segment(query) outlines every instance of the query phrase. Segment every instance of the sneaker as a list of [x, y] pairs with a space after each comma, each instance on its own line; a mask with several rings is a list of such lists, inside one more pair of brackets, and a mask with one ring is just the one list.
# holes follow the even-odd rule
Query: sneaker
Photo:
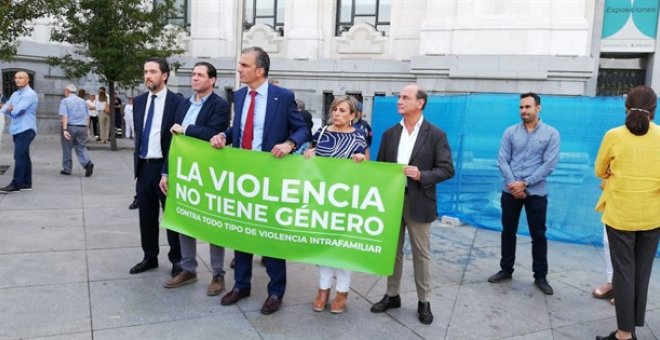
[[9, 193], [13, 192], [17, 192], [21, 190], [19, 188], [14, 186], [10, 184], [11, 185], [5, 186], [7, 187], [0, 188], [0, 192]]
[[222, 275], [217, 275], [213, 277], [213, 278], [207, 289], [207, 293], [205, 293], [209, 296], [216, 296], [220, 294], [224, 289], [225, 287], [225, 283], [224, 276]]
[[168, 280], [164, 284], [164, 288], [177, 288], [197, 281], [197, 277], [196, 273], [186, 272], [188, 271], [182, 271], [174, 277]]
[[94, 164], [90, 161], [85, 167], [85, 177], [90, 177], [93, 173]]

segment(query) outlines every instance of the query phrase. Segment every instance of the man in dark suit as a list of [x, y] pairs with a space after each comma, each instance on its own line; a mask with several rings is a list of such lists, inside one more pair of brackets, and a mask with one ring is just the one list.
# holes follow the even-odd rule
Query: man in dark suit
[[404, 199], [403, 214], [393, 275], [388, 277], [386, 296], [371, 307], [371, 312], [380, 313], [392, 308], [397, 308], [401, 306], [399, 294], [401, 278], [403, 270], [403, 248], [405, 232], [407, 228], [413, 255], [413, 267], [418, 299], [418, 320], [424, 324], [430, 324], [433, 320], [429, 301], [431, 297], [430, 248], [430, 225], [437, 218], [436, 195], [436, 184], [453, 177], [454, 168], [446, 135], [442, 130], [425, 120], [422, 113], [427, 103], [427, 93], [416, 84], [410, 84], [401, 90], [397, 104], [398, 111], [403, 117], [400, 123], [386, 130], [383, 135], [377, 159], [379, 161], [397, 163], [406, 165], [403, 171], [407, 178], [407, 182]]
[[[170, 69], [166, 60], [162, 58], [148, 58], [144, 64], [144, 78], [145, 84], [149, 91], [134, 98], [135, 151], [134, 156], [134, 168], [137, 181], [136, 185], [137, 197], [139, 208], [139, 220], [141, 236], [141, 243], [144, 254], [143, 259], [129, 270], [131, 274], [137, 274], [158, 267], [159, 242], [158, 238], [159, 228], [159, 209], [165, 205], [165, 196], [159, 188], [162, 173], [164, 172], [172, 135], [168, 129], [174, 124], [176, 106], [184, 99], [167, 89], [166, 85], [170, 74]], [[171, 275], [176, 276], [181, 270], [179, 263], [181, 256], [178, 233], [167, 229], [167, 237], [170, 248], [168, 257], [173, 265]]]
[[[222, 148], [229, 140], [233, 147], [257, 151], [271, 152], [274, 157], [280, 158], [290, 153], [309, 139], [309, 131], [296, 107], [294, 94], [290, 91], [268, 82], [268, 76], [270, 61], [268, 54], [259, 47], [250, 47], [243, 50], [237, 68], [241, 82], [248, 85], [235, 92], [235, 112], [233, 126], [212, 138], [211, 143], [213, 147]], [[286, 281], [286, 265], [283, 259], [264, 257], [265, 266], [270, 279], [268, 286], [268, 297], [261, 309], [261, 314], [271, 314], [279, 309], [285, 291]], [[221, 299], [221, 305], [231, 305], [250, 295], [253, 254], [235, 251], [235, 287]]]
[[[184, 134], [201, 140], [208, 141], [216, 134], [227, 129], [229, 125], [229, 103], [213, 92], [217, 77], [217, 70], [213, 65], [207, 62], [199, 62], [194, 65], [191, 75], [191, 86], [195, 94], [179, 104], [176, 112], [175, 123], [170, 130], [173, 134]], [[198, 265], [196, 258], [196, 239], [180, 233], [179, 237], [182, 257], [180, 264], [183, 271], [163, 284], [165, 288], [177, 288], [197, 281], [196, 269]], [[210, 244], [210, 260], [213, 273], [213, 278], [207, 289], [207, 295], [215, 296], [221, 293], [225, 285], [224, 274], [225, 276], [224, 263], [225, 251], [223, 247]], [[163, 193], [167, 194], [168, 184], [167, 170], [161, 179], [160, 186]]]

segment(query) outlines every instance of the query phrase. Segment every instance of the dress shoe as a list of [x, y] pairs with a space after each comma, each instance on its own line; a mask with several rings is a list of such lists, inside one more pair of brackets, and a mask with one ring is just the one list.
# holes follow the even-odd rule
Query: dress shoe
[[503, 281], [508, 280], [512, 278], [512, 273], [506, 272], [502, 270], [500, 270], [500, 271], [493, 275], [488, 278], [488, 282], [493, 283], [499, 283]]
[[281, 299], [275, 295], [271, 295], [264, 303], [260, 311], [262, 315], [263, 314], [266, 315], [271, 314], [279, 310], [279, 309], [281, 305]]
[[549, 284], [545, 278], [537, 278], [534, 283], [544, 294], [549, 295], [553, 295], [553, 289]]
[[224, 275], [217, 275], [213, 277], [213, 278], [207, 289], [206, 295], [211, 296], [215, 296], [219, 295], [224, 289], [225, 285]]
[[313, 310], [317, 312], [322, 312], [325, 308], [330, 293], [330, 289], [319, 289], [316, 297], [314, 302], [313, 303]]
[[64, 170], [61, 170], [60, 173], [61, 175], [65, 175], [67, 176], [71, 175], [71, 173]]
[[9, 193], [13, 192], [17, 192], [20, 191], [20, 188], [14, 186], [10, 184], [11, 185], [5, 186], [7, 187], [0, 188], [0, 192]]
[[90, 177], [93, 173], [94, 164], [90, 161], [90, 163], [89, 161], [85, 167], [85, 177]]
[[171, 277], [173, 278], [180, 274], [183, 270], [181, 266], [177, 263], [176, 263], [172, 265], [171, 273]]
[[348, 292], [337, 292], [336, 295], [335, 299], [331, 305], [331, 307], [330, 312], [336, 314], [343, 313], [346, 307], [347, 300], [347, 296]]
[[386, 294], [381, 300], [373, 305], [370, 310], [373, 313], [382, 313], [386, 311], [391, 308], [401, 308], [401, 300], [399, 295], [391, 297]]
[[422, 324], [427, 325], [431, 324], [433, 321], [433, 315], [431, 311], [430, 302], [425, 302], [425, 303], [420, 301], [419, 303], [418, 301], [418, 319]]
[[242, 299], [250, 296], [250, 291], [248, 290], [240, 290], [236, 288], [235, 288], [221, 298], [221, 305], [232, 305], [236, 303], [240, 300]]
[[197, 277], [196, 273], [189, 272], [183, 271], [172, 278], [168, 280], [164, 283], [164, 288], [177, 288], [197, 281]]
[[129, 205], [129, 209], [132, 210], [137, 209], [138, 207], [137, 198], [134, 198], [133, 202]]
[[[616, 336], [617, 331], [614, 331], [607, 336], [596, 336], [596, 340], [618, 340], [618, 338]], [[637, 339], [635, 335], [633, 334], [632, 333], [632, 337], [627, 339], [637, 340], [635, 339]]]
[[151, 261], [147, 260], [142, 260], [142, 261], [138, 263], [129, 270], [130, 274], [138, 274], [158, 267], [158, 263], [156, 259]]
[[27, 185], [22, 187], [21, 186], [20, 191], [32, 191], [32, 185]]

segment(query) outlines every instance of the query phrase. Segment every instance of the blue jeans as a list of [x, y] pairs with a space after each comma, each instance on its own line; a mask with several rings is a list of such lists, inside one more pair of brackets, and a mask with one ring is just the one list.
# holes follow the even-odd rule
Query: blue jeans
[[13, 179], [10, 185], [20, 189], [25, 188], [31, 188], [32, 184], [32, 169], [29, 151], [29, 147], [36, 135], [36, 131], [30, 129], [12, 136], [15, 145], [14, 156], [15, 166], [14, 168]]
[[501, 253], [502, 258], [500, 262], [501, 270], [512, 274], [515, 261], [516, 243], [516, 237], [521, 211], [524, 205], [530, 234], [532, 241], [532, 253], [534, 278], [545, 278], [548, 270], [547, 253], [547, 240], [545, 235], [546, 229], [547, 196], [528, 196], [524, 199], [517, 199], [512, 195], [502, 191], [501, 200], [502, 216]]

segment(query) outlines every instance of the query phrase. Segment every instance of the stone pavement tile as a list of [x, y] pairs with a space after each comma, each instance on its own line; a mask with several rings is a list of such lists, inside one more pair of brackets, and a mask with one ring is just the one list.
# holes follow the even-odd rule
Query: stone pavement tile
[[564, 271], [599, 269], [604, 268], [605, 264], [601, 254], [598, 251], [596, 247], [588, 245], [582, 245], [558, 242], [554, 241], [548, 241], [548, 265], [550, 273], [556, 273]]
[[86, 331], [88, 332], [68, 333], [55, 335], [42, 337], [33, 338], [30, 340], [93, 340], [91, 331]]
[[[0, 239], [0, 253], [4, 254], [49, 251], [76, 250], [80, 250], [85, 248], [84, 241], [84, 230], [81, 226], [65, 227], [55, 224], [50, 227], [43, 226], [39, 227], [33, 227], [31, 223], [6, 225], [3, 222], [2, 229], [3, 235]], [[40, 220], [43, 218], [35, 216], [35, 219]]]
[[[645, 320], [645, 328], [657, 338], [660, 337], [660, 310], [647, 310]], [[639, 327], [638, 330], [639, 332]]]
[[535, 332], [550, 328], [550, 321], [544, 295], [533, 286], [531, 278], [527, 280], [515, 280], [502, 284], [479, 283], [461, 285], [447, 334], [447, 339], [487, 339], [500, 338]]
[[197, 339], [201, 340], [222, 339], [262, 339], [259, 335], [251, 326], [248, 320], [242, 315], [238, 313], [228, 314], [216, 315], [157, 323], [144, 324], [135, 326], [94, 330], [94, 340], [109, 340], [122, 339], [127, 340], [136, 339]]
[[83, 282], [87, 282], [87, 267], [86, 263], [85, 252], [81, 251], [70, 251], [0, 255], [0, 277], [5, 278], [0, 283], [0, 288], [30, 286], [39, 286], [55, 284]]
[[66, 284], [32, 287], [21, 287], [0, 289], [0, 320], [2, 320], [2, 327], [0, 327], [0, 338], [24, 338], [90, 331], [90, 323], [88, 289], [88, 283], [76, 283], [74, 284]]
[[131, 210], [127, 207], [132, 203], [133, 197], [130, 190], [125, 190], [120, 193], [109, 193], [89, 194], [85, 194], [83, 197], [83, 202], [85, 209], [117, 208], [125, 211], [124, 213], [133, 217], [133, 221], [137, 221], [138, 210]]
[[37, 209], [65, 209], [82, 208], [82, 197], [78, 194], [74, 194], [63, 197], [60, 193], [49, 191], [45, 192], [38, 188], [35, 183], [32, 191], [23, 191], [0, 195], [9, 195], [1, 202], [0, 211], [7, 210], [13, 210], [30, 208]]
[[[128, 209], [128, 205], [132, 202], [129, 202], [122, 206], [109, 204], [104, 207], [89, 207], [85, 206], [84, 214], [85, 224], [87, 226], [124, 224], [134, 226], [136, 231], [137, 238], [139, 239], [139, 227], [138, 210], [132, 210]], [[159, 232], [164, 234], [164, 228]]]
[[[93, 176], [81, 182], [82, 188], [81, 190], [84, 195], [124, 195], [132, 201], [132, 199], [135, 194], [135, 182], [132, 173], [127, 173], [126, 176], [122, 176], [110, 173], [105, 174], [103, 169], [99, 167], [95, 164]], [[110, 168], [104, 171], [111, 171]], [[130, 200], [126, 205], [130, 204]]]
[[[351, 279], [351, 289], [357, 293], [364, 297], [369, 296], [382, 296], [384, 293], [386, 277], [382, 276], [379, 276], [357, 272], [353, 272]], [[381, 280], [384, 283], [380, 283]]]
[[[141, 245], [139, 235], [139, 226], [135, 224], [135, 220], [128, 223], [101, 222], [101, 224], [87, 223], [86, 232], [88, 249], [102, 249], [126, 247], [140, 247]], [[159, 235], [163, 242], [167, 242], [164, 236]], [[138, 258], [134, 259], [137, 263]], [[165, 234], [163, 231], [159, 234]]]
[[[20, 209], [14, 209], [1, 212], [2, 220], [2, 226], [20, 226], [23, 228], [32, 228], [36, 229], [43, 228], [72, 227], [83, 226], [83, 216], [82, 209], [78, 208], [70, 209], [44, 209], [33, 205], [29, 205]], [[9, 195], [4, 195], [0, 194], [0, 199]]]
[[[572, 287], [582, 290], [587, 295], [591, 297], [591, 293], [594, 288], [599, 287], [607, 281], [604, 266], [601, 271], [600, 269], [595, 267], [591, 267], [595, 269], [590, 270], [586, 269], [582, 270], [576, 269], [577, 270], [564, 271], [556, 273], [551, 273], [547, 276], [550, 283], [560, 282]], [[588, 263], [588, 260], [583, 262]]]
[[[594, 339], [596, 335], [604, 336], [608, 335], [616, 329], [616, 317], [613, 317], [577, 324], [570, 326], [553, 328], [553, 332], [554, 340]], [[641, 340], [653, 339], [657, 339], [657, 336], [647, 327], [637, 327], [636, 332], [637, 338]]]
[[91, 303], [95, 330], [140, 325], [152, 323], [175, 321], [207, 316], [211, 314], [216, 314], [220, 317], [233, 313], [239, 313], [238, 309], [221, 307], [217, 297], [210, 297], [206, 296], [207, 281], [211, 278], [206, 274], [202, 274], [200, 282], [173, 289], [162, 288], [166, 277], [153, 277], [135, 278], [124, 280], [102, 281], [90, 283]]
[[143, 259], [143, 253], [141, 247], [136, 247], [114, 248], [88, 250], [89, 281], [98, 281], [135, 278], [150, 278], [155, 277], [161, 279], [163, 282], [169, 278], [172, 266], [167, 257], [169, 246], [162, 246], [160, 250], [159, 259], [159, 267], [153, 270], [133, 275], [129, 273], [130, 268]]
[[[474, 241], [474, 247], [494, 247], [499, 249], [501, 245], [501, 232], [493, 230], [486, 229], [476, 228], [476, 235]], [[529, 236], [523, 235], [517, 235], [517, 246], [527, 244], [531, 245], [531, 240]], [[523, 228], [527, 227], [522, 226], [519, 228], [519, 232]]]
[[502, 338], [502, 339], [511, 340], [542, 340], [553, 339], [553, 335], [551, 329], [546, 329], [548, 330], [543, 330], [541, 331], [524, 334], [519, 335], [511, 337]]
[[[470, 254], [470, 258], [463, 277], [463, 284], [468, 283], [474, 283], [487, 282], [488, 277], [496, 273], [500, 270], [499, 261], [500, 263], [500, 248], [485, 247], [483, 248], [474, 247]], [[522, 260], [517, 256], [513, 277], [514, 280], [526, 280], [533, 277], [533, 273], [526, 267], [518, 263]], [[531, 250], [528, 250], [523, 253], [527, 253]], [[518, 253], [522, 252], [519, 248]], [[507, 284], [506, 282], [502, 284]]]
[[370, 305], [362, 299], [353, 299], [349, 297], [349, 304], [345, 312], [341, 314], [332, 314], [326, 310], [325, 312], [315, 312], [311, 309], [311, 305], [301, 305], [288, 307], [270, 315], [263, 315], [258, 311], [252, 311], [245, 314], [256, 331], [265, 339], [339, 339], [343, 338], [358, 339], [420, 339], [415, 333], [416, 329], [412, 330], [383, 314], [377, 315], [369, 312]]
[[546, 301], [547, 307], [550, 312], [550, 318], [553, 327], [561, 327], [611, 317], [614, 313], [614, 306], [610, 304], [608, 300], [596, 299], [591, 296], [591, 292], [586, 291], [566, 285], [560, 282], [549, 281], [554, 289], [554, 295], [546, 297]]

